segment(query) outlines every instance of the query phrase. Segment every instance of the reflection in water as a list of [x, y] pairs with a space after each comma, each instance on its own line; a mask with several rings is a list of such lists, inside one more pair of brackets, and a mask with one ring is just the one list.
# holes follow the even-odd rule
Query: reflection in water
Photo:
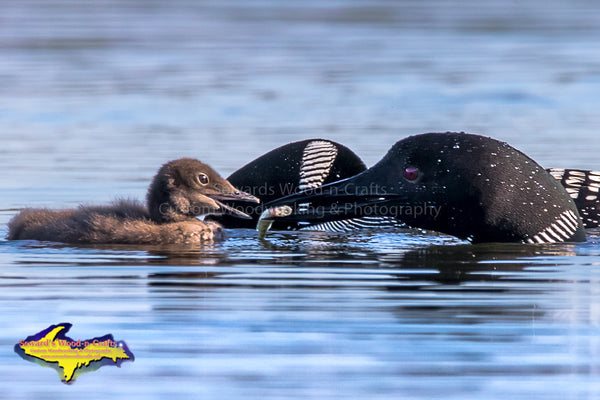
[[[424, 397], [444, 391], [449, 397], [461, 398], [474, 391], [500, 397], [509, 382], [526, 389], [546, 380], [572, 381], [574, 370], [593, 379], [596, 369], [599, 292], [594, 288], [600, 277], [580, 254], [599, 255], [592, 236], [591, 244], [567, 244], [540, 246], [504, 244], [470, 246], [451, 238], [416, 232], [365, 232], [351, 236], [313, 232], [274, 232], [269, 242], [259, 242], [253, 230], [232, 231], [229, 239], [221, 244], [191, 248], [67, 246], [28, 242], [0, 242], [4, 267], [0, 279], [5, 294], [20, 305], [0, 304], [3, 315], [19, 315], [22, 321], [6, 333], [7, 337], [22, 336], [25, 326], [39, 326], [41, 311], [48, 321], [67, 320], [91, 331], [109, 329], [128, 343], [137, 361], [117, 374], [102, 371], [120, 390], [137, 381], [136, 394], [170, 393], [167, 383], [185, 386], [191, 379], [210, 396], [242, 397], [248, 390], [266, 397], [295, 397], [297, 393], [332, 393], [331, 381], [335, 381], [335, 393], [349, 397], [371, 395], [376, 381], [378, 393], [389, 395], [400, 392], [409, 397]], [[19, 364], [11, 365], [10, 377], [29, 373], [38, 381], [51, 382], [53, 378]], [[82, 377], [72, 389], [102, 386], [105, 378]], [[486, 382], [493, 382], [500, 387], [491, 390]], [[44, 390], [56, 390], [48, 382]]]
[[[201, 355], [220, 365], [235, 353], [237, 365], [248, 363], [254, 367], [252, 380], [261, 381], [265, 391], [280, 389], [284, 382], [318, 390], [327, 386], [325, 382], [334, 370], [340, 391], [365, 391], [365, 386], [351, 380], [358, 368], [353, 362], [359, 359], [362, 366], [371, 365], [365, 379], [374, 379], [389, 390], [401, 389], [412, 395], [422, 395], [421, 385], [445, 387], [451, 397], [463, 395], [467, 389], [454, 378], [475, 380], [468, 390], [487, 390], [479, 378], [488, 376], [499, 382], [519, 375], [523, 385], [551, 376], [563, 378], [572, 373], [573, 367], [587, 358], [592, 334], [586, 326], [586, 305], [572, 304], [557, 314], [557, 306], [573, 296], [573, 288], [569, 276], [571, 265], [560, 260], [578, 253], [577, 245], [550, 246], [488, 245], [422, 246], [400, 253], [379, 255], [383, 261], [366, 263], [336, 260], [316, 260], [306, 253], [284, 265], [260, 263], [244, 266], [206, 267], [200, 272], [158, 272], [147, 277], [155, 297], [154, 310], [169, 320], [175, 314], [205, 329], [217, 329], [223, 337], [219, 342], [208, 332], [206, 346], [200, 346]], [[283, 350], [290, 360], [274, 369], [254, 365], [255, 357], [268, 353], [270, 362]], [[580, 345], [557, 346], [566, 335]], [[567, 321], [560, 318], [561, 313], [573, 316], [579, 314], [584, 318]], [[179, 308], [178, 299], [184, 298], [195, 300]], [[225, 372], [234, 381], [238, 380], [235, 372], [229, 369]], [[598, 304], [597, 295], [589, 299]], [[309, 369], [299, 373], [300, 365]], [[319, 358], [318, 365], [310, 361]]]

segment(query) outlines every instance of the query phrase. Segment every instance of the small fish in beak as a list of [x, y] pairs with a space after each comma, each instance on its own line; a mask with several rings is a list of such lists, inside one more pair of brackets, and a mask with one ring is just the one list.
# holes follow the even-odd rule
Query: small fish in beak
[[259, 238], [263, 239], [266, 235], [273, 223], [275, 218], [279, 218], [284, 217], [291, 215], [293, 211], [291, 207], [286, 205], [278, 206], [266, 209], [261, 215], [257, 224], [257, 228], [256, 228], [259, 233]]

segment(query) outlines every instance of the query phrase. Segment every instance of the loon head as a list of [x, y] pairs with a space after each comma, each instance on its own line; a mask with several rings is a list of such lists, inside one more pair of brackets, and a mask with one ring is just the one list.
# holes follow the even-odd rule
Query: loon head
[[[272, 150], [250, 162], [236, 171], [227, 178], [233, 185], [259, 198], [263, 204], [294, 193], [300, 190], [319, 186], [353, 176], [367, 169], [365, 165], [359, 157], [349, 149], [339, 143], [324, 139], [310, 139], [287, 144]], [[251, 220], [236, 218], [226, 215], [211, 218], [227, 228], [254, 227], [264, 209], [261, 205], [243, 208], [252, 218]], [[296, 229], [300, 227], [294, 222], [288, 224], [282, 220], [282, 224], [275, 223], [274, 229]], [[237, 207], [241, 205], [237, 202], [226, 202], [228, 206]]]
[[235, 208], [225, 205], [220, 201], [231, 200], [246, 201], [258, 203], [260, 201], [256, 197], [236, 189], [209, 166], [195, 159], [189, 158], [176, 159], [163, 165], [153, 179], [147, 194], [147, 203], [150, 216], [155, 222], [164, 223], [181, 221], [200, 216], [212, 214], [228, 214], [242, 218], [250, 218], [247, 214]]
[[413, 227], [433, 230], [477, 242], [524, 242], [535, 243], [585, 240], [585, 233], [575, 205], [561, 184], [531, 158], [507, 144], [487, 137], [464, 133], [447, 132], [416, 135], [401, 140], [392, 147], [382, 160], [366, 171], [348, 179], [301, 192], [266, 204], [272, 210], [286, 205], [290, 212], [268, 212], [268, 218], [294, 220], [309, 224], [321, 223], [327, 221], [367, 216], [385, 216], [394, 217]]

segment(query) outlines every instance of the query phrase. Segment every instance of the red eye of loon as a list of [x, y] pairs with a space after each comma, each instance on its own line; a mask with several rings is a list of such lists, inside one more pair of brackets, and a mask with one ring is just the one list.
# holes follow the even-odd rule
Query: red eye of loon
[[418, 168], [407, 167], [404, 171], [403, 175], [406, 180], [412, 181], [416, 180], [419, 176], [419, 172]]

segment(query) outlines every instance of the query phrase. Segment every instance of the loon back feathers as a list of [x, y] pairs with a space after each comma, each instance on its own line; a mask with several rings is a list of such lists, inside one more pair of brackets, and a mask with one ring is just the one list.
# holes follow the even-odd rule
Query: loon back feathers
[[565, 188], [570, 197], [574, 200], [585, 227], [590, 228], [598, 227], [600, 223], [600, 171], [594, 171], [574, 169], [566, 169], [552, 168], [547, 170], [554, 178], [558, 179]]

